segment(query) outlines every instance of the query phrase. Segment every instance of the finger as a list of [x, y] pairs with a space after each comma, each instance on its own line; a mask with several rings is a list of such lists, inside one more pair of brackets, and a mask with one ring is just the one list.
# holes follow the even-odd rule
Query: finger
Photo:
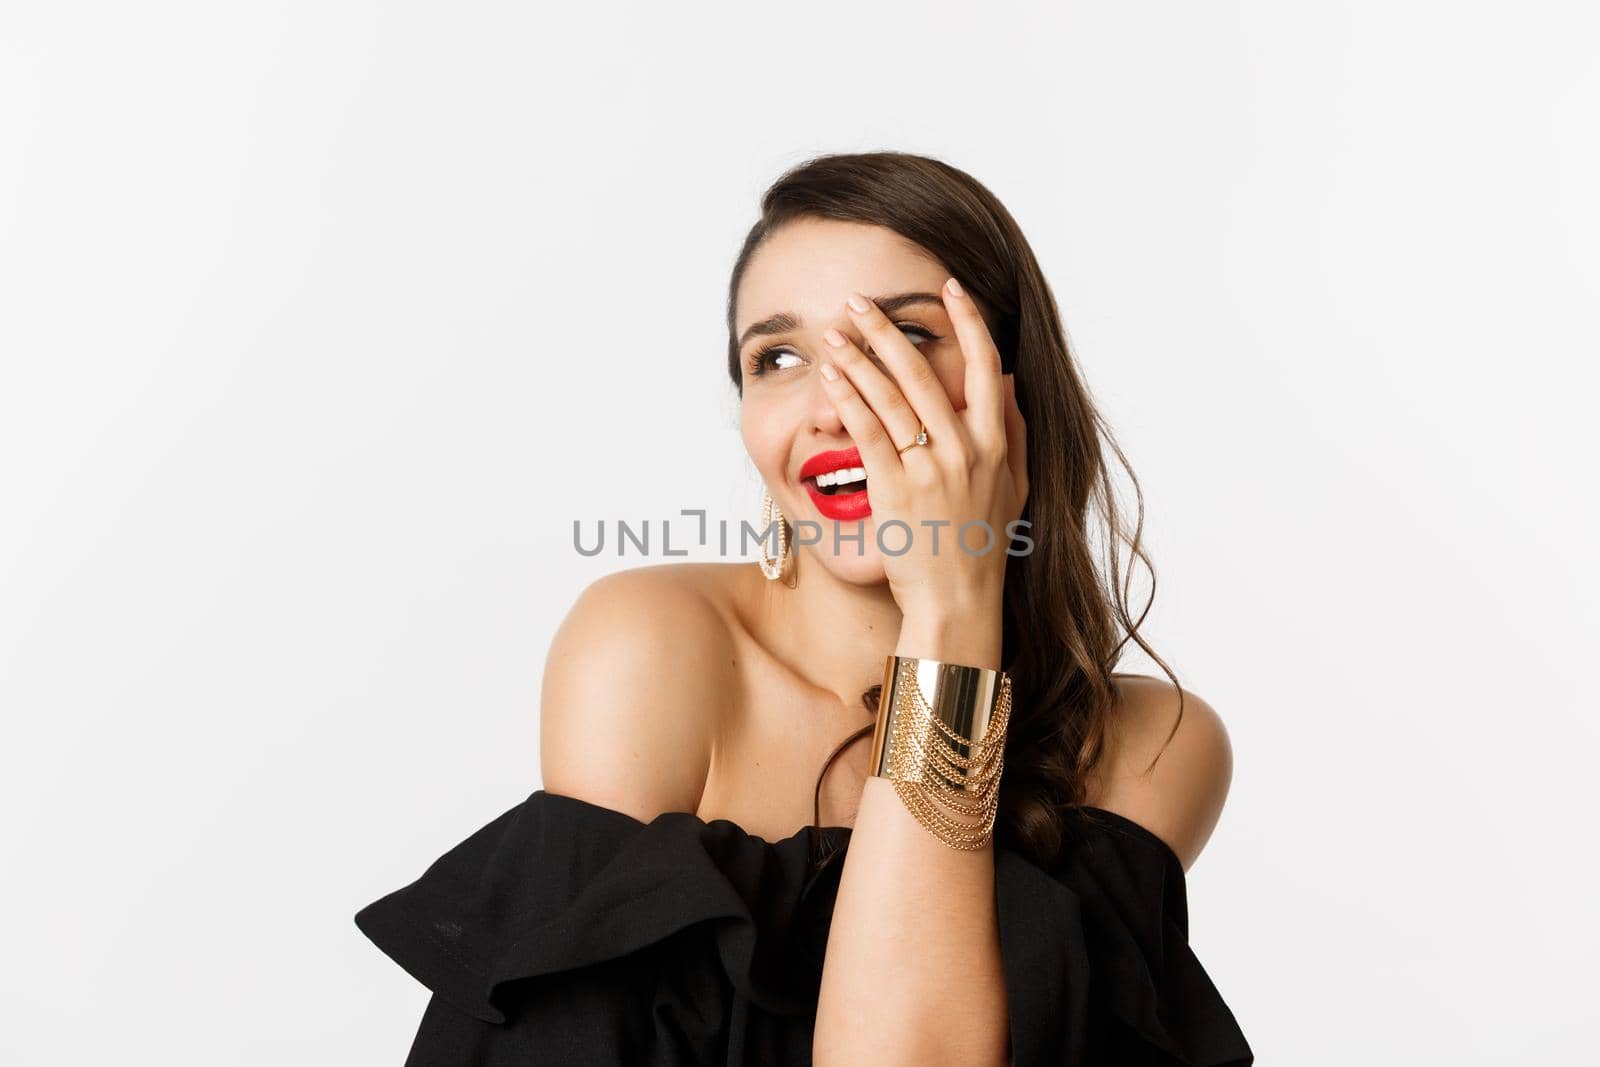
[[835, 406], [846, 429], [861, 455], [869, 480], [887, 475], [903, 475], [903, 468], [889, 432], [846, 375], [825, 359], [820, 368], [824, 389]]
[[1025, 503], [1028, 493], [1027, 452], [1026, 425], [1015, 396], [1015, 376], [1007, 373], [1004, 377], [1004, 398], [1005, 410], [1004, 421], [1007, 464], [1020, 497]]
[[[893, 374], [900, 393], [908, 403], [916, 420], [927, 426], [933, 440], [965, 440], [967, 435], [950, 402], [949, 396], [928, 359], [882, 311], [874, 302], [858, 292], [853, 292], [846, 304], [846, 309], [875, 353]], [[909, 435], [901, 443], [910, 441]], [[918, 427], [912, 426], [913, 435]]]
[[831, 327], [824, 331], [824, 340], [828, 346], [825, 358], [831, 358], [859, 396], [870, 408], [897, 447], [910, 442], [922, 427], [918, 415], [897, 384], [841, 332]]
[[953, 276], [947, 281], [942, 293], [946, 309], [951, 319], [965, 359], [965, 392], [969, 413], [967, 423], [974, 440], [983, 440], [997, 447], [1006, 437], [1006, 402], [1001, 381], [1001, 360], [989, 330], [976, 305]]

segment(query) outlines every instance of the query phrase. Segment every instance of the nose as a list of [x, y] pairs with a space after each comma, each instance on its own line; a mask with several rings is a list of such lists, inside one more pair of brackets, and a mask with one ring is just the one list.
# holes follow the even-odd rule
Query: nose
[[846, 431], [837, 409], [824, 386], [824, 382], [819, 372], [810, 375], [811, 394], [809, 399], [810, 409], [809, 416], [815, 430], [819, 436], [835, 436], [844, 435]]

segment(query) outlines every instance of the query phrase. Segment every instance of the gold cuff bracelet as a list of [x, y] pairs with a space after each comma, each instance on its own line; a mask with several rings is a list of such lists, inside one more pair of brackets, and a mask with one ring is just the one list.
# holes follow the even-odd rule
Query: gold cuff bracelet
[[1001, 671], [891, 655], [887, 658], [868, 774], [892, 779], [903, 803], [922, 826], [952, 848], [975, 851], [990, 843], [998, 804], [998, 794], [1011, 701], [1011, 680]]

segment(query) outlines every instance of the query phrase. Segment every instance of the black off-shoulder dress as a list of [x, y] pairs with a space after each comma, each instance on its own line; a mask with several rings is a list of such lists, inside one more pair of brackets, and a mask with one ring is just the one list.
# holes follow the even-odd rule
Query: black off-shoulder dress
[[[673, 811], [644, 823], [624, 813], [540, 789], [448, 851], [412, 883], [369, 904], [354, 916], [360, 930], [431, 991], [406, 1066], [808, 1064], [826, 941], [851, 828], [812, 826], [773, 844], [732, 822]], [[1185, 873], [1175, 853], [1148, 829], [1108, 810], [1081, 807], [1069, 814], [1069, 840], [1049, 871], [996, 842], [997, 903], [1014, 1065], [1249, 1065], [1254, 1057], [1239, 1026], [1188, 944]]]

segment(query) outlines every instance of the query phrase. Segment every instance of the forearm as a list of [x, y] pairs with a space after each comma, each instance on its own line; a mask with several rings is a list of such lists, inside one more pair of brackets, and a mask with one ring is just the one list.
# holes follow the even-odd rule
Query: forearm
[[[999, 941], [992, 844], [976, 850], [953, 849], [924, 828], [905, 807], [888, 778], [867, 777], [843, 869], [828, 941], [813, 1041], [813, 1060], [821, 1067], [832, 1064], [1001, 1065], [1008, 1063], [1009, 1019]], [[1000, 652], [999, 610], [908, 616], [895, 652], [900, 655], [998, 669]]]

